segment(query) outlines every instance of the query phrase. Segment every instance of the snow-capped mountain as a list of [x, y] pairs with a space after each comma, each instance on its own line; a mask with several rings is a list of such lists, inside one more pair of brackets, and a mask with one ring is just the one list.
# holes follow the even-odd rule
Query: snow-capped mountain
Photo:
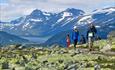
[[[70, 8], [67, 9], [61, 12], [57, 13], [55, 13], [45, 12], [37, 9], [35, 10], [31, 13], [29, 15], [23, 16], [17, 19], [13, 20], [9, 23], [8, 23], [7, 27], [6, 25], [2, 25], [2, 28], [1, 29], [8, 32], [16, 35], [29, 36], [47, 36], [52, 35], [51, 39], [47, 40], [51, 42], [51, 40], [55, 40], [59, 37], [56, 37], [54, 36], [58, 36], [60, 35], [61, 37], [63, 33], [64, 34], [63, 36], [67, 35], [64, 33], [69, 32], [71, 31], [73, 26], [77, 25], [79, 30], [80, 30], [80, 34], [81, 34], [85, 35], [87, 30], [88, 23], [93, 23], [96, 27], [98, 31], [98, 35], [102, 37], [102, 38], [106, 38], [107, 35], [110, 31], [115, 30], [115, 7], [108, 7], [110, 8], [98, 9], [89, 14], [85, 15], [84, 11], [78, 9]], [[60, 38], [61, 41], [62, 39], [60, 36], [59, 38]], [[64, 39], [62, 40], [64, 41], [66, 40]], [[54, 41], [52, 41], [53, 44]], [[1, 24], [3, 24], [2, 22]], [[54, 39], [52, 38], [56, 38]]]
[[[88, 30], [88, 25], [89, 23], [93, 23], [96, 27], [97, 31], [97, 35], [101, 37], [102, 38], [107, 38], [107, 34], [110, 32], [115, 30], [115, 7], [112, 7], [103, 9], [99, 10], [96, 10], [91, 13], [91, 14], [79, 16], [78, 19], [79, 19], [77, 23], [74, 25], [77, 25], [79, 30], [80, 34], [86, 36], [87, 28]], [[50, 44], [49, 45], [57, 43], [57, 44], [64, 45], [65, 47], [66, 43], [66, 35], [69, 33], [71, 35], [72, 30], [68, 30], [63, 32], [58, 33], [53, 36], [48, 40], [47, 39], [46, 44]], [[61, 34], [61, 38], [60, 36]]]
[[85, 26], [89, 23], [93, 23], [96, 27], [98, 29], [98, 33], [101, 34], [102, 34], [103, 37], [106, 37], [109, 31], [110, 33], [111, 30], [115, 30], [115, 7], [109, 7], [111, 8], [106, 8], [93, 11], [92, 14], [81, 16], [79, 20], [77, 25], [81, 26]]
[[58, 33], [59, 32], [64, 30], [68, 30], [71, 29], [78, 20], [77, 21], [78, 16], [80, 16], [84, 14], [85, 13], [81, 10], [72, 8], [69, 8], [63, 11], [58, 13], [54, 13], [44, 12], [40, 10], [37, 9], [35, 10], [29, 15], [21, 17], [15, 20], [12, 20], [11, 23], [12, 24], [15, 26], [8, 27], [7, 26], [8, 30], [6, 29], [2, 29], [13, 34], [19, 35], [34, 36], [41, 36], [45, 35], [45, 36]]

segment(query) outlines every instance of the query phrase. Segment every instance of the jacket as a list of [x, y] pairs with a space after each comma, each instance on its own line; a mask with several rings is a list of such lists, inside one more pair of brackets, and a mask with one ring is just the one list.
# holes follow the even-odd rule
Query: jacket
[[79, 35], [79, 31], [73, 31], [72, 34], [72, 39], [74, 40], [78, 40]]

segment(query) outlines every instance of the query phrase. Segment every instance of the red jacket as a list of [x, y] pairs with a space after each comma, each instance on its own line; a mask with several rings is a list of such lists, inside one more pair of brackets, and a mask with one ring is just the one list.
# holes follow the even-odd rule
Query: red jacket
[[70, 45], [70, 38], [68, 36], [66, 37], [67, 47], [71, 46]]

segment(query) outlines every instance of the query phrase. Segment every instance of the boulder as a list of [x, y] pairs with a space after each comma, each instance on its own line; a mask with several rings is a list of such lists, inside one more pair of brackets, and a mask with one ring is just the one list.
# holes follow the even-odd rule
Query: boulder
[[2, 69], [9, 69], [9, 63], [7, 62], [3, 62], [2, 65]]
[[111, 46], [112, 45], [108, 44], [107, 45], [103, 47], [100, 51], [103, 52], [111, 51]]
[[99, 64], [97, 64], [94, 66], [94, 70], [101, 70], [101, 68]]

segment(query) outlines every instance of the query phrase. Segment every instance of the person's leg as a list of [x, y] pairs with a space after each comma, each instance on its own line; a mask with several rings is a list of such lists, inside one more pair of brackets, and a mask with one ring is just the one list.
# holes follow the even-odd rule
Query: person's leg
[[74, 48], [76, 48], [77, 42], [76, 38], [74, 41]]
[[93, 47], [94, 38], [92, 36], [91, 41], [91, 50], [94, 50]]
[[70, 44], [70, 42], [67, 42], [67, 48], [69, 48]]
[[76, 45], [76, 41], [74, 39], [74, 49]]
[[91, 51], [91, 37], [88, 38], [88, 43], [89, 51]]

